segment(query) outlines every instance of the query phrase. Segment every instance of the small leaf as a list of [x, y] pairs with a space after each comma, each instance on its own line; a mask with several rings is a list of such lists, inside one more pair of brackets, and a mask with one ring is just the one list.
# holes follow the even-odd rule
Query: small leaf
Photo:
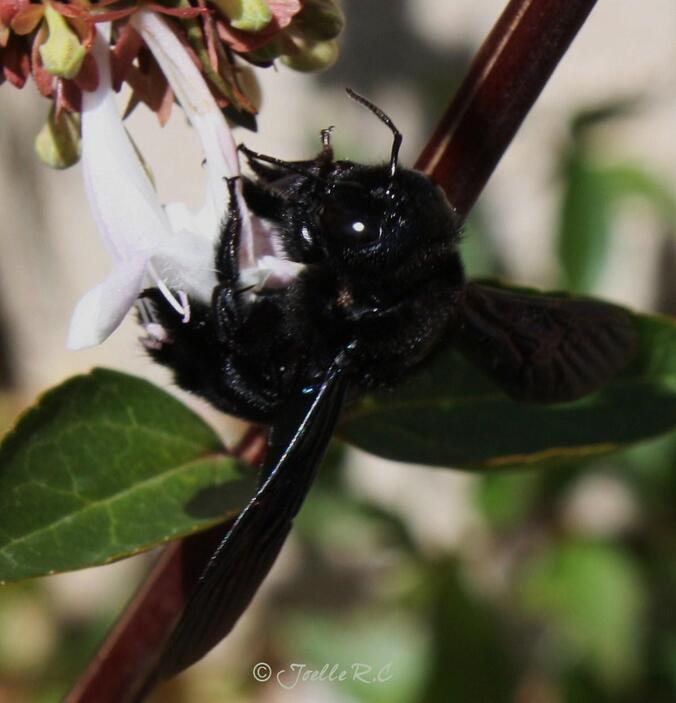
[[348, 412], [341, 427], [342, 436], [362, 449], [392, 460], [441, 466], [484, 470], [575, 459], [607, 452], [676, 429], [676, 323], [669, 318], [635, 315], [639, 345], [634, 358], [627, 368], [601, 391], [575, 402], [547, 405], [513, 401], [495, 387], [458, 353], [449, 349], [438, 355], [430, 365], [393, 391], [369, 395]]
[[673, 227], [676, 223], [676, 197], [669, 185], [656, 176], [633, 164], [622, 164], [605, 167], [595, 165], [589, 156], [584, 141], [572, 145], [566, 166], [564, 191], [559, 232], [559, 253], [565, 276], [565, 288], [578, 293], [591, 291], [606, 261], [610, 248], [612, 232], [613, 212], [619, 201], [631, 197], [641, 198]]
[[631, 196], [641, 197], [649, 203], [665, 220], [673, 225], [676, 221], [676, 196], [667, 182], [635, 165], [629, 164], [623, 164], [609, 167], [605, 171], [608, 187], [613, 198], [619, 198]]
[[255, 472], [242, 470], [234, 459], [227, 456], [219, 438], [200, 418], [168, 394], [145, 381], [113, 371], [98, 369], [85, 376], [77, 376], [48, 392], [20, 420], [0, 446], [0, 580], [13, 580], [110, 562], [214, 524], [235, 513], [251, 495], [255, 487]]
[[645, 96], [638, 94], [611, 99], [611, 100], [596, 104], [577, 113], [571, 123], [571, 132], [574, 138], [582, 138], [596, 127], [619, 118], [635, 115], [645, 103]]
[[600, 544], [575, 542], [556, 546], [549, 552], [540, 556], [528, 567], [521, 585], [521, 596], [525, 610], [554, 625], [556, 637], [567, 650], [571, 660], [585, 663], [610, 688], [622, 687], [635, 678], [639, 671], [641, 658], [644, 609], [646, 595], [637, 566], [617, 548]]
[[522, 520], [538, 496], [537, 490], [540, 475], [533, 472], [520, 472], [498, 473], [486, 473], [478, 483], [474, 492], [476, 506], [484, 517], [494, 528], [499, 529], [509, 527]]
[[565, 174], [565, 188], [560, 219], [559, 240], [559, 254], [565, 277], [565, 287], [573, 292], [584, 292], [592, 289], [605, 263], [609, 251], [611, 208], [611, 192], [609, 180], [602, 171], [593, 167], [585, 158], [582, 146], [574, 146], [568, 158]]

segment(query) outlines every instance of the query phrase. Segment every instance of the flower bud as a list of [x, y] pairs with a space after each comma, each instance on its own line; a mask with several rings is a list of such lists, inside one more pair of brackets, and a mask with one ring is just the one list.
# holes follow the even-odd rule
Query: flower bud
[[66, 168], [76, 163], [80, 157], [80, 115], [63, 112], [56, 120], [54, 107], [52, 107], [47, 120], [35, 139], [34, 148], [41, 161], [48, 166], [58, 169]]
[[294, 39], [294, 42], [298, 48], [298, 52], [286, 55], [281, 57], [281, 61], [288, 67], [298, 71], [307, 72], [318, 71], [326, 69], [335, 63], [339, 53], [338, 44], [335, 40], [316, 42], [310, 42], [303, 40]]
[[246, 53], [245, 56], [254, 63], [265, 63], [272, 62], [281, 56], [284, 52], [285, 48], [284, 43], [281, 38], [282, 35], [277, 35], [265, 44], [264, 45]]
[[294, 18], [293, 27], [310, 41], [323, 41], [333, 39], [339, 35], [345, 26], [345, 18], [343, 12], [334, 0], [305, 0], [300, 13]]
[[68, 79], [74, 78], [79, 72], [86, 54], [86, 50], [82, 45], [78, 36], [70, 27], [62, 15], [47, 3], [45, 7], [44, 15], [48, 26], [49, 34], [48, 39], [39, 49], [44, 68], [52, 75]]
[[265, 28], [270, 22], [273, 16], [268, 4], [263, 0], [214, 0], [214, 2], [230, 21], [231, 26], [242, 31], [257, 32]]

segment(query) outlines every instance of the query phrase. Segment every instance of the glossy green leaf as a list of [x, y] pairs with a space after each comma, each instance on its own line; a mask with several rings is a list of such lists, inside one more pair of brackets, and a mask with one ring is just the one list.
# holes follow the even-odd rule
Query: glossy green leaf
[[0, 445], [0, 580], [12, 580], [99, 564], [125, 557], [222, 520], [237, 511], [251, 495], [255, 486], [254, 472], [243, 470], [227, 455], [218, 437], [200, 418], [174, 398], [146, 381], [113, 371], [96, 370], [87, 375], [75, 377], [45, 394], [21, 419]]
[[429, 367], [420, 372], [394, 391], [370, 395], [348, 413], [341, 427], [342, 437], [363, 449], [392, 460], [450, 467], [484, 470], [575, 459], [611, 451], [676, 428], [676, 322], [668, 318], [636, 315], [638, 349], [631, 364], [601, 391], [575, 402], [550, 405], [540, 405], [510, 400], [456, 351], [448, 350], [439, 355]]

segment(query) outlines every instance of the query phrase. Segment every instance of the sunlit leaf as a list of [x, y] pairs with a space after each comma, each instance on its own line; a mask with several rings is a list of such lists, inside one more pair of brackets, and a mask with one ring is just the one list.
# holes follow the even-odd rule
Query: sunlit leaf
[[97, 370], [88, 375], [75, 377], [45, 394], [0, 444], [0, 580], [12, 580], [104, 563], [129, 555], [220, 521], [241, 507], [254, 490], [255, 472], [241, 470], [233, 458], [228, 457], [218, 437], [198, 416], [168, 394], [145, 381], [113, 371]]

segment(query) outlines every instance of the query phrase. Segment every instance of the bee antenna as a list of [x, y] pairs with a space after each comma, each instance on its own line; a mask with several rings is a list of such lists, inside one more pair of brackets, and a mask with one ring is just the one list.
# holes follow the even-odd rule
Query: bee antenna
[[390, 117], [379, 108], [367, 99], [347, 86], [346, 91], [351, 98], [357, 102], [363, 105], [368, 109], [393, 132], [393, 142], [391, 151], [390, 172], [391, 176], [394, 176], [398, 165], [398, 157], [401, 144], [403, 139], [402, 135], [396, 127]]

